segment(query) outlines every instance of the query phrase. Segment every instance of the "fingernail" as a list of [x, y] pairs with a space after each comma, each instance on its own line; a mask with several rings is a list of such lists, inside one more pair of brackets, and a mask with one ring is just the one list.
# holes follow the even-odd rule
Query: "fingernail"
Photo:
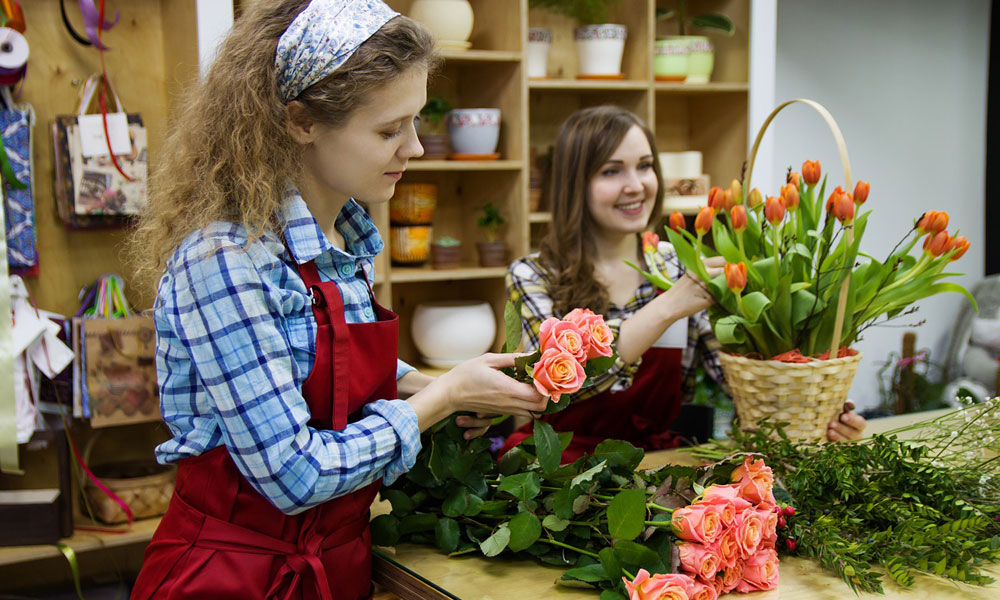
[[847, 423], [849, 420], [849, 415], [845, 414], [843, 415], [841, 415], [840, 420], [845, 423]]

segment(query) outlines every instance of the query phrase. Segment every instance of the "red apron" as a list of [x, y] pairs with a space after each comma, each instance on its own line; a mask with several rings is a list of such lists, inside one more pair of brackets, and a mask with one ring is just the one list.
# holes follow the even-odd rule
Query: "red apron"
[[[607, 439], [621, 439], [647, 450], [657, 450], [677, 447], [680, 440], [668, 429], [678, 415], [681, 403], [682, 349], [650, 347], [642, 356], [642, 361], [629, 388], [618, 392], [605, 391], [585, 400], [574, 403], [560, 412], [540, 417], [552, 425], [556, 432], [573, 431], [572, 443], [563, 451], [562, 464], [573, 462], [585, 453], [592, 453], [598, 444]], [[528, 423], [508, 437], [501, 451], [501, 456], [533, 433], [533, 423]]]
[[[380, 481], [292, 516], [281, 512], [251, 486], [239, 472], [225, 446], [220, 446], [199, 456], [179, 461], [175, 493], [167, 512], [148, 546], [131, 598], [196, 599], [360, 599], [372, 596], [369, 509], [379, 489]], [[313, 311], [317, 321], [316, 359], [302, 389], [312, 417], [309, 425], [317, 429], [341, 429], [360, 416], [360, 407], [379, 398], [396, 398], [396, 366], [399, 318], [372, 299], [378, 320], [371, 323], [346, 324], [341, 296], [335, 282], [321, 282], [314, 262], [299, 265], [299, 273], [313, 294]]]

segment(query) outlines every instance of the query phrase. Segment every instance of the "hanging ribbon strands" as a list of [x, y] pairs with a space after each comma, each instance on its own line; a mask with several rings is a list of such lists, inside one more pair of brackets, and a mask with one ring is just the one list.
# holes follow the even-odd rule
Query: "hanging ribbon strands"
[[[0, 0], [0, 51], [0, 84], [2, 91], [2, 109], [7, 110], [17, 110], [7, 86], [13, 86], [23, 81], [26, 74], [29, 51], [29, 45], [23, 34], [26, 28], [24, 18], [19, 4], [10, 0]], [[15, 189], [22, 190], [27, 188], [28, 184], [19, 180], [13, 170], [2, 137], [0, 137], [0, 175], [5, 183]]]
[[[109, 49], [101, 42], [101, 32], [110, 30], [119, 21], [119, 14], [116, 10], [114, 21], [105, 21], [105, 0], [99, 0], [99, 7], [95, 6], [93, 0], [78, 0], [85, 27], [89, 41], [86, 45], [94, 45], [98, 50], [103, 51]], [[79, 37], [69, 24], [65, 18], [64, 21], [74, 38], [79, 41]], [[65, 9], [63, 13], [65, 17]]]
[[0, 10], [2, 10], [4, 18], [4, 22], [0, 25], [11, 28], [22, 34], [26, 32], [26, 25], [22, 11], [19, 3], [13, 0], [0, 0]]

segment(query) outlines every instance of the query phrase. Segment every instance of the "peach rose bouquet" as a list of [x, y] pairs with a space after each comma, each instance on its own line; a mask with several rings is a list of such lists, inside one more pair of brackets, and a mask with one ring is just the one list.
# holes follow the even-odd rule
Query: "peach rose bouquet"
[[[617, 358], [614, 348], [614, 337], [604, 318], [588, 309], [576, 308], [561, 319], [551, 317], [542, 322], [538, 333], [539, 346], [536, 352], [519, 357], [514, 368], [507, 371], [509, 375], [523, 381], [531, 381], [540, 394], [547, 396], [553, 401], [547, 412], [555, 412], [565, 407], [568, 403], [559, 404], [563, 395], [575, 393], [587, 384], [589, 379], [607, 371]], [[508, 302], [505, 311], [506, 339], [505, 352], [517, 351], [523, 333], [520, 317], [520, 305]]]

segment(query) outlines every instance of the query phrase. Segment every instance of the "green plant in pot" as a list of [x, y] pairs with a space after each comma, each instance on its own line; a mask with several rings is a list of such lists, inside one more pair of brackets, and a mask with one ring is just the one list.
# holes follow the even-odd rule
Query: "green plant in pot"
[[430, 96], [420, 112], [420, 122], [418, 134], [418, 138], [424, 149], [423, 159], [441, 160], [447, 158], [450, 151], [445, 117], [452, 110], [452, 106], [441, 96]]
[[486, 267], [507, 266], [507, 246], [505, 241], [498, 239], [501, 226], [506, 222], [497, 209], [492, 203], [488, 203], [483, 207], [481, 215], [477, 221], [477, 226], [483, 231], [486, 241], [477, 243], [480, 265]]
[[690, 28], [709, 30], [731, 36], [735, 30], [733, 22], [725, 15], [718, 13], [708, 13], [689, 17], [686, 8], [686, 0], [678, 0], [674, 9], [657, 9], [656, 16], [658, 23], [676, 21], [678, 35], [658, 36], [654, 46], [654, 74], [659, 81], [672, 81], [701, 84], [708, 83], [714, 68], [714, 46], [708, 37], [688, 34]]
[[574, 30], [578, 56], [578, 78], [622, 78], [622, 60], [627, 33], [626, 25], [607, 22], [610, 6], [618, 4], [618, 0], [530, 0], [530, 7], [543, 9], [553, 13], [565, 15], [576, 20], [581, 25]]
[[432, 265], [434, 269], [446, 269], [457, 268], [460, 263], [462, 248], [461, 241], [453, 237], [447, 236], [435, 239], [432, 243], [431, 247]]

